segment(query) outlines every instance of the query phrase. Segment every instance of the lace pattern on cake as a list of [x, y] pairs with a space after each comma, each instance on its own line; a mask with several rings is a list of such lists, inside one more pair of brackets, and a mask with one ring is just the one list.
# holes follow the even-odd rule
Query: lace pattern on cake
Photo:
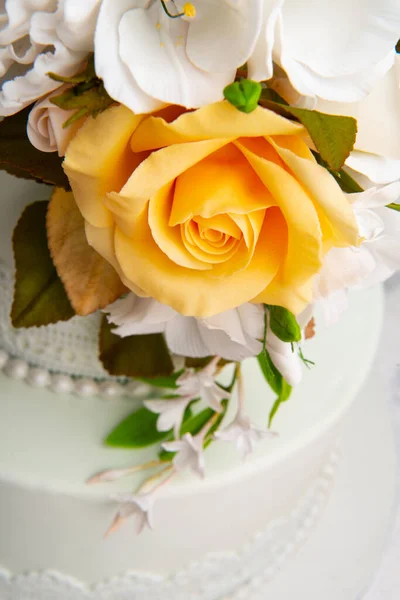
[[212, 554], [169, 577], [165, 577], [149, 574], [131, 572], [91, 586], [87, 586], [67, 576], [51, 571], [12, 575], [0, 567], [0, 600], [184, 600], [255, 600], [264, 596], [263, 591], [266, 585], [283, 566], [287, 558], [295, 552], [308, 538], [311, 531], [318, 521], [328, 500], [335, 476], [338, 459], [338, 453], [335, 449], [317, 479], [289, 516], [270, 523], [264, 531], [259, 533], [243, 548], [237, 552]]
[[10, 318], [14, 284], [14, 273], [0, 261], [0, 370], [13, 379], [22, 380], [35, 387], [47, 388], [57, 393], [73, 393], [83, 397], [100, 396], [107, 398], [126, 396], [140, 398], [148, 398], [151, 394], [150, 386], [127, 380], [110, 376], [103, 367], [98, 357], [98, 336], [101, 317], [99, 313], [84, 317], [75, 317], [66, 322], [62, 322], [44, 327], [24, 329], [16, 329], [12, 326]]
[[31, 365], [42, 367], [50, 371], [97, 379], [106, 379], [110, 377], [101, 365], [97, 355], [97, 338], [100, 321], [100, 314], [95, 314], [85, 318], [75, 317], [67, 322], [62, 322], [44, 327], [25, 329], [16, 329], [12, 327], [10, 316], [14, 286], [13, 273], [0, 261], [0, 287], [2, 291], [0, 297], [0, 347], [10, 355], [24, 360]]

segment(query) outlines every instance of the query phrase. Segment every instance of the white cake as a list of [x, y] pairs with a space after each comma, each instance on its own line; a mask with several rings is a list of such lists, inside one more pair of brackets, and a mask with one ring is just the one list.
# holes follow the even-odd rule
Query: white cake
[[[337, 444], [350, 409], [372, 363], [380, 332], [383, 300], [380, 288], [351, 294], [349, 310], [337, 325], [326, 331], [321, 318], [317, 319], [317, 335], [306, 344], [306, 355], [316, 363], [279, 412], [273, 425], [278, 437], [264, 441], [244, 464], [239, 461], [232, 447], [217, 441], [206, 452], [206, 479], [202, 481], [183, 475], [162, 491], [158, 500], [154, 531], [145, 531], [137, 537], [133, 521], [105, 539], [104, 534], [118, 508], [112, 494], [133, 489], [140, 480], [138, 475], [113, 483], [89, 486], [85, 482], [92, 475], [107, 468], [140, 464], [156, 455], [154, 449], [139, 451], [110, 449], [103, 444], [105, 436], [139, 403], [134, 397], [119, 397], [119, 382], [105, 380], [96, 356], [96, 316], [87, 323], [76, 317], [71, 324], [53, 326], [44, 333], [39, 330], [13, 332], [6, 318], [12, 287], [10, 242], [11, 230], [22, 208], [30, 200], [42, 199], [49, 191], [34, 184], [17, 182], [2, 173], [0, 183], [14, 201], [0, 203], [1, 276], [3, 287], [0, 303], [0, 339], [2, 370], [0, 377], [0, 600], [211, 600], [247, 598], [247, 582], [266, 573], [264, 582], [285, 566], [285, 559], [305, 542], [328, 502], [335, 475]], [[247, 409], [254, 422], [264, 426], [274, 399], [254, 358], [243, 364]], [[72, 356], [60, 356], [60, 341], [68, 338]], [[70, 377], [83, 374], [83, 380]]]

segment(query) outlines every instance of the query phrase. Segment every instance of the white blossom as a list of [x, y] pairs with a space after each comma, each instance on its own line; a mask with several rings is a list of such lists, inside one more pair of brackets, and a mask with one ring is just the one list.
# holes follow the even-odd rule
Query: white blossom
[[180, 472], [187, 468], [190, 469], [198, 475], [203, 478], [205, 474], [204, 441], [205, 432], [204, 430], [195, 436], [189, 433], [184, 434], [182, 439], [169, 442], [163, 442], [162, 447], [169, 452], [176, 452], [176, 455], [173, 460], [173, 464], [177, 472]]
[[154, 491], [142, 494], [120, 494], [114, 497], [114, 499], [122, 504], [117, 514], [106, 535], [110, 534], [120, 527], [129, 517], [136, 517], [137, 526], [136, 528], [137, 534], [141, 533], [145, 527], [153, 529], [153, 511], [155, 499]]
[[0, 93], [0, 116], [12, 115], [38, 99], [58, 88], [61, 84], [51, 79], [47, 73], [53, 72], [64, 77], [74, 75], [82, 66], [89, 53], [93, 51], [95, 27], [100, 0], [35, 0], [27, 2], [23, 0], [7, 0], [4, 7], [0, 12], [0, 75], [2, 82]]
[[176, 398], [155, 400], [148, 400], [144, 402], [145, 407], [152, 412], [157, 414], [160, 416], [157, 420], [157, 430], [161, 432], [166, 432], [173, 429], [175, 437], [178, 438], [180, 429], [186, 408], [193, 399], [191, 396], [185, 396]]
[[260, 428], [251, 423], [250, 419], [239, 411], [234, 421], [224, 429], [218, 431], [213, 435], [217, 439], [234, 444], [238, 452], [243, 460], [250, 454], [252, 453], [257, 443], [262, 440], [269, 437], [271, 438], [276, 436], [276, 434], [269, 430]]
[[264, 311], [261, 305], [247, 303], [237, 308], [229, 310], [209, 318], [202, 319], [182, 316], [170, 307], [162, 304], [151, 298], [140, 298], [131, 292], [124, 298], [117, 301], [105, 309], [109, 322], [116, 324], [117, 328], [113, 330], [115, 334], [124, 337], [132, 335], [144, 334], [161, 332], [165, 334], [167, 344], [171, 351], [176, 354], [189, 357], [202, 357], [218, 355], [228, 360], [239, 361], [251, 356], [256, 356], [261, 352], [264, 327]]
[[350, 3], [346, 0], [310, 0], [306, 3], [295, 0], [265, 0], [263, 26], [253, 55], [249, 62], [249, 76], [260, 80], [270, 78], [272, 61], [284, 69], [293, 87], [303, 96], [318, 97], [334, 101], [355, 102], [365, 97], [377, 81], [383, 77], [393, 64], [395, 56], [395, 45], [399, 37], [400, 25], [400, 3], [396, 0], [354, 0]]
[[150, 112], [165, 103], [177, 104], [190, 108], [198, 107], [222, 99], [224, 86], [234, 80], [237, 68], [245, 63], [253, 51], [261, 26], [261, 15], [263, 0], [192, 0], [190, 10], [184, 0], [176, 0], [166, 5], [172, 14], [186, 13], [183, 17], [175, 18], [168, 17], [159, 0], [102, 0], [95, 40], [96, 71], [103, 80], [107, 91], [112, 98], [137, 112]]
[[173, 428], [176, 438], [178, 438], [180, 429], [185, 411], [190, 402], [194, 400], [200, 399], [209, 407], [218, 412], [222, 411], [221, 400], [229, 398], [230, 394], [219, 386], [214, 378], [217, 367], [219, 361], [219, 357], [215, 357], [207, 366], [200, 370], [188, 369], [177, 379], [177, 389], [173, 391], [178, 397], [176, 398], [156, 400], [149, 400], [144, 403], [149, 410], [160, 415], [157, 421], [157, 431], [168, 431]]
[[221, 412], [222, 408], [221, 404], [222, 400], [228, 398], [230, 394], [226, 390], [222, 389], [214, 379], [219, 360], [218, 355], [205, 367], [197, 371], [193, 369], [188, 369], [178, 378], [177, 382], [178, 386], [177, 393], [181, 395], [192, 399], [199, 398], [209, 407], [217, 412]]

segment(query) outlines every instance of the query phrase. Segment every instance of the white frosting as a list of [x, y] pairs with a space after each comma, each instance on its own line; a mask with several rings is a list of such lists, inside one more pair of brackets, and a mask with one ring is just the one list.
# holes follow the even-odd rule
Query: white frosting
[[[277, 416], [274, 428], [281, 434], [272, 443], [268, 441], [244, 464], [239, 464], [233, 448], [219, 441], [206, 451], [207, 479], [203, 481], [186, 477], [165, 489], [156, 506], [156, 529], [135, 537], [133, 521], [103, 542], [102, 537], [116, 510], [116, 504], [105, 496], [119, 488], [131, 489], [139, 482], [133, 478], [110, 486], [88, 487], [83, 484], [87, 477], [105, 468], [120, 467], [143, 462], [152, 456], [152, 450], [138, 452], [108, 449], [101, 444], [110, 429], [132, 410], [133, 406], [125, 400], [101, 401], [95, 398], [80, 398], [27, 387], [23, 382], [2, 378], [0, 389], [0, 563], [12, 572], [51, 568], [90, 584], [132, 569], [165, 576], [208, 553], [238, 549], [271, 521], [287, 516], [316, 476], [335, 442], [339, 427], [372, 361], [381, 323], [382, 295], [379, 289], [352, 295], [350, 310], [336, 327], [319, 333], [307, 346], [307, 355], [318, 363]], [[244, 366], [245, 386], [250, 416], [259, 424], [264, 424], [274, 398], [263, 381], [255, 360], [248, 360]]]

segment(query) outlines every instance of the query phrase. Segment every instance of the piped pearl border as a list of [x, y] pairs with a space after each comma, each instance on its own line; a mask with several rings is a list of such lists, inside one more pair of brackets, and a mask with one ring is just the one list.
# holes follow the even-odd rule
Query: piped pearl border
[[91, 397], [98, 396], [108, 399], [127, 397], [142, 399], [149, 397], [151, 390], [151, 386], [133, 381], [129, 381], [125, 384], [117, 381], [105, 380], [99, 381], [89, 378], [75, 377], [65, 374], [51, 372], [44, 368], [31, 365], [23, 359], [11, 357], [5, 350], [0, 349], [0, 369], [4, 374], [12, 379], [22, 381], [35, 388], [46, 388], [56, 393], [76, 394], [81, 397]]

